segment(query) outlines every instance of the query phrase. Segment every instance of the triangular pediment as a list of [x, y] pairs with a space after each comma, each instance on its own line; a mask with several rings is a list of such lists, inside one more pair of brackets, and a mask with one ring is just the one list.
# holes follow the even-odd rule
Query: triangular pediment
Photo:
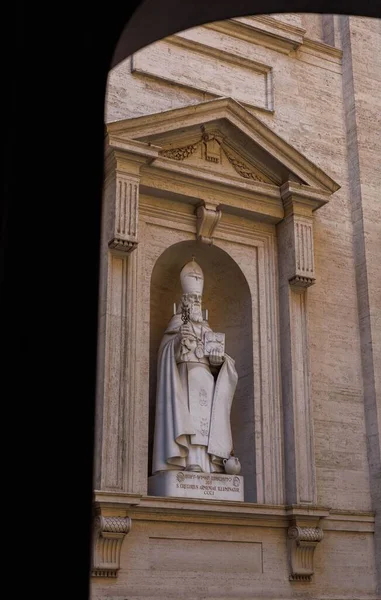
[[[197, 170], [220, 173], [226, 176], [240, 178], [267, 183], [278, 184], [277, 180], [264, 166], [256, 164], [255, 157], [247, 155], [240, 146], [236, 146], [224, 131], [223, 123], [213, 123], [205, 125], [192, 127], [187, 131], [181, 132], [175, 131], [172, 135], [166, 134], [154, 139], [153, 143], [161, 148], [159, 156], [181, 162], [185, 164], [194, 166]], [[220, 124], [220, 128], [215, 126]]]
[[274, 132], [265, 124], [232, 98], [221, 98], [198, 104], [163, 112], [110, 123], [106, 127], [109, 136], [120, 141], [134, 140], [159, 147], [159, 156], [168, 160], [184, 163], [199, 170], [223, 174], [232, 177], [278, 185], [290, 181], [311, 186], [325, 192], [333, 193], [341, 187], [316, 165]]

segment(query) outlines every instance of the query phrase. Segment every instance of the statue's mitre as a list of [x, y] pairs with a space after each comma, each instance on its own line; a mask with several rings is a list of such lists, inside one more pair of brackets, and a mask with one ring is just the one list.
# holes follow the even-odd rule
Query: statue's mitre
[[188, 262], [182, 269], [180, 273], [180, 278], [182, 290], [184, 294], [195, 293], [202, 294], [204, 282], [204, 278], [203, 273], [201, 268], [193, 258], [192, 261]]

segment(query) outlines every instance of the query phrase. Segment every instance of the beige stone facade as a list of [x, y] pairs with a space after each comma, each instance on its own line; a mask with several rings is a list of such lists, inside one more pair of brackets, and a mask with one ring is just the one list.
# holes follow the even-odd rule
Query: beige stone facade
[[[139, 51], [110, 71], [106, 101], [105, 172], [100, 294], [94, 535], [92, 597], [97, 600], [172, 598], [231, 600], [235, 598], [361, 600], [381, 599], [381, 472], [380, 453], [381, 405], [381, 24], [380, 20], [346, 16], [283, 14], [230, 19], [178, 33]], [[215, 330], [226, 332], [226, 346], [235, 358], [239, 379], [231, 416], [235, 452], [241, 459], [246, 499], [242, 502], [154, 497], [146, 493], [152, 458], [157, 349], [179, 293], [178, 271], [194, 253], [202, 266], [206, 282], [204, 302]]]

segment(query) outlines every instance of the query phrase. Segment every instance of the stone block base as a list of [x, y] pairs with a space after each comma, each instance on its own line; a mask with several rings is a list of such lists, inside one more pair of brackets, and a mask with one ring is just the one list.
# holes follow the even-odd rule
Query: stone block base
[[222, 473], [200, 473], [185, 471], [170, 470], [160, 472], [148, 478], [148, 494], [153, 496], [190, 498], [238, 501], [244, 501], [244, 496], [243, 477], [236, 475], [230, 475]]

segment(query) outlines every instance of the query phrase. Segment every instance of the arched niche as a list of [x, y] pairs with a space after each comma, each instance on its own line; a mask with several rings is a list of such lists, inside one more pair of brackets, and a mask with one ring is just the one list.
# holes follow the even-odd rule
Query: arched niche
[[149, 402], [149, 454], [148, 477], [151, 473], [156, 396], [157, 366], [157, 353], [163, 334], [172, 315], [174, 302], [179, 303], [182, 294], [179, 276], [182, 266], [194, 256], [204, 272], [203, 308], [209, 311], [209, 323], [214, 331], [220, 331], [226, 333], [226, 352], [235, 359], [237, 372], [239, 377], [231, 413], [231, 420], [234, 451], [241, 461], [245, 485], [245, 501], [256, 502], [255, 429], [254, 412], [252, 309], [251, 295], [247, 281], [240, 268], [227, 252], [220, 248], [195, 241], [183, 241], [172, 245], [163, 252], [157, 260], [152, 271], [150, 297], [150, 349]]

